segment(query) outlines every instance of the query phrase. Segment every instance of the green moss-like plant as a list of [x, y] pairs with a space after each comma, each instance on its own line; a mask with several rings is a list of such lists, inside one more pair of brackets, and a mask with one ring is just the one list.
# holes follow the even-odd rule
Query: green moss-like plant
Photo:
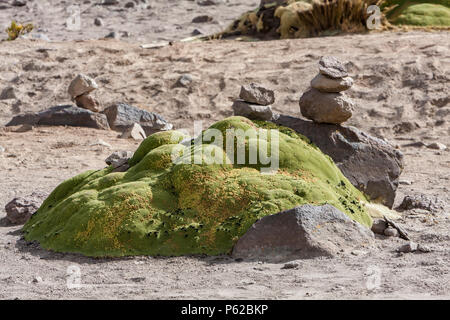
[[423, 0], [387, 0], [384, 4], [386, 15], [390, 22], [394, 24], [427, 27], [450, 27], [450, 0], [435, 0], [431, 1]]
[[[279, 170], [274, 174], [261, 174], [260, 169], [265, 167], [260, 160], [251, 164], [247, 157], [243, 164], [231, 164], [225, 149], [218, 146], [216, 139], [200, 144], [177, 144], [186, 137], [175, 131], [154, 134], [145, 139], [129, 162], [131, 166], [126, 172], [116, 172], [110, 167], [97, 171], [88, 171], [66, 181], [57, 187], [23, 228], [26, 240], [39, 242], [43, 248], [61, 252], [73, 252], [96, 257], [138, 255], [155, 255], [174, 256], [190, 254], [206, 254], [211, 255], [229, 253], [236, 241], [260, 218], [302, 204], [332, 204], [354, 220], [370, 228], [372, 222], [364, 205], [366, 198], [347, 180], [329, 157], [325, 155], [306, 138], [289, 129], [264, 122], [254, 122], [242, 117], [231, 117], [213, 124], [211, 128], [218, 129], [225, 143], [229, 142], [235, 152], [240, 146], [247, 150], [254, 148], [252, 136], [239, 141], [226, 135], [227, 129], [253, 129], [260, 133], [265, 129], [279, 129]], [[258, 142], [257, 147], [269, 146], [268, 150], [272, 155], [272, 134]], [[223, 159], [215, 164], [208, 164], [212, 158]], [[205, 139], [208, 133], [207, 129], [203, 134]], [[193, 158], [197, 164], [189, 163]], [[192, 154], [183, 151], [192, 150]]]

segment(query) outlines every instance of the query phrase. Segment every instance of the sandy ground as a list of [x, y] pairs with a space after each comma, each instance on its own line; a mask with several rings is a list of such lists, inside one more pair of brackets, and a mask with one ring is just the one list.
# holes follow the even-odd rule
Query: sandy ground
[[[43, 34], [53, 41], [100, 39], [112, 32], [116, 32], [124, 41], [140, 41], [145, 42], [178, 40], [193, 36], [193, 31], [197, 30], [206, 35], [220, 32], [229, 25], [244, 12], [255, 9], [259, 4], [260, 0], [149, 0], [120, 0], [116, 5], [101, 5], [102, 0], [72, 0], [68, 1], [52, 0], [25, 0], [26, 5], [22, 7], [8, 6], [3, 3], [12, 3], [14, 0], [0, 0], [0, 26], [2, 33], [12, 20], [22, 23], [34, 23], [36, 33]], [[212, 21], [192, 23], [193, 18], [205, 15], [211, 17]], [[96, 18], [103, 20], [103, 25], [99, 26], [94, 23]], [[126, 7], [131, 2], [136, 4], [132, 7]], [[76, 18], [78, 11], [80, 19]], [[1, 9], [2, 5], [6, 8]]]
[[[198, 43], [179, 43], [159, 49], [141, 50], [139, 38], [126, 43], [116, 40], [101, 40], [58, 42], [21, 40], [0, 43], [0, 91], [12, 85], [16, 98], [0, 101], [0, 126], [4, 125], [14, 114], [45, 109], [53, 105], [70, 102], [66, 90], [71, 79], [81, 71], [95, 78], [99, 84], [98, 96], [105, 106], [121, 101], [160, 113], [179, 128], [192, 130], [193, 120], [203, 120], [206, 125], [230, 115], [232, 102], [238, 95], [240, 85], [254, 80], [276, 90], [275, 110], [299, 117], [298, 100], [317, 71], [317, 62], [321, 55], [332, 54], [346, 61], [356, 84], [349, 92], [359, 106], [349, 123], [389, 141], [405, 154], [405, 167], [396, 202], [400, 203], [405, 195], [422, 194], [435, 197], [447, 203], [445, 209], [432, 212], [417, 209], [404, 212], [400, 223], [405, 226], [414, 240], [432, 248], [432, 253], [398, 254], [395, 250], [405, 242], [397, 238], [378, 237], [378, 248], [364, 252], [345, 252], [336, 259], [298, 260], [296, 269], [282, 269], [283, 264], [237, 261], [225, 256], [211, 257], [93, 259], [71, 254], [50, 253], [22, 240], [19, 226], [0, 225], [0, 299], [56, 298], [151, 299], [183, 298], [202, 299], [243, 298], [296, 299], [353, 299], [450, 298], [450, 195], [450, 152], [404, 146], [413, 142], [440, 142], [450, 147], [450, 111], [448, 89], [450, 64], [448, 32], [406, 32], [250, 43], [233, 41]], [[115, 150], [135, 150], [139, 142], [117, 138], [117, 132], [81, 128], [39, 127], [27, 132], [16, 132], [0, 127], [0, 145], [6, 149], [0, 153], [0, 219], [5, 216], [3, 206], [15, 196], [25, 196], [35, 191], [49, 192], [65, 179], [85, 170], [102, 168], [106, 157]], [[66, 283], [76, 275], [67, 271], [79, 269], [84, 287], [70, 290]], [[181, 74], [192, 74], [194, 81], [186, 88], [173, 88]], [[48, 30], [49, 38], [63, 40], [68, 34]], [[230, 18], [243, 7], [222, 11]], [[148, 35], [142, 39], [151, 42], [160, 36]], [[94, 145], [100, 139], [112, 147]], [[98, 34], [89, 34], [87, 38], [98, 38]], [[194, 6], [193, 1], [179, 1]], [[193, 18], [185, 16], [186, 25]]]

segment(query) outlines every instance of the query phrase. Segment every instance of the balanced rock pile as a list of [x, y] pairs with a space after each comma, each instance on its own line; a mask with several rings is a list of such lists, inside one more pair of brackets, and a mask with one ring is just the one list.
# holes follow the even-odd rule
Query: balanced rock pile
[[77, 106], [95, 112], [100, 112], [100, 103], [91, 94], [91, 92], [97, 89], [98, 85], [96, 84], [95, 80], [83, 74], [79, 74], [70, 84], [68, 90], [72, 100], [75, 101]]
[[40, 112], [19, 114], [11, 119], [5, 126], [11, 126], [26, 125], [31, 127], [39, 125], [60, 126], [68, 126], [85, 127], [108, 130], [111, 129], [122, 133], [121, 138], [132, 138], [136, 140], [143, 140], [149, 135], [157, 132], [170, 130], [174, 127], [160, 115], [156, 113], [147, 111], [121, 102], [113, 104], [104, 109], [92, 92], [99, 88], [95, 80], [83, 74], [78, 74], [71, 82], [68, 89], [68, 93], [76, 105], [68, 104], [54, 106]]
[[274, 91], [267, 89], [260, 85], [255, 83], [250, 83], [249, 85], [245, 85], [241, 87], [240, 96], [239, 94], [240, 99], [239, 99], [234, 102], [232, 107], [235, 115], [243, 116], [255, 120], [263, 120], [268, 121], [277, 119], [278, 115], [272, 111], [271, 103], [272, 105], [275, 101]]
[[343, 91], [348, 90], [353, 84], [353, 79], [349, 77], [346, 68], [337, 58], [330, 56], [323, 56], [319, 62], [319, 74], [312, 79], [311, 84], [311, 88], [302, 95], [299, 102], [302, 115], [307, 118], [319, 123], [341, 124], [347, 120], [352, 116], [352, 112], [354, 108], [354, 102]]

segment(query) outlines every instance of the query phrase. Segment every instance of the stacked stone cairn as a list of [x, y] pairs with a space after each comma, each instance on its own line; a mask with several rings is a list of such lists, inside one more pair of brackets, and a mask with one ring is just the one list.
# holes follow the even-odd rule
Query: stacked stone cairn
[[280, 116], [273, 112], [271, 106], [275, 101], [274, 91], [267, 89], [260, 85], [255, 83], [249, 83], [251, 84], [242, 86], [240, 92], [239, 99], [234, 102], [232, 107], [235, 115], [239, 116], [243, 116], [253, 120], [263, 120], [268, 121], [275, 120]]
[[311, 87], [308, 91], [304, 92], [299, 102], [301, 114], [305, 117], [319, 123], [341, 124], [351, 117], [354, 107], [354, 103], [351, 98], [346, 95], [344, 91], [349, 89], [353, 84], [353, 79], [349, 76], [345, 66], [337, 58], [330, 56], [323, 56], [319, 62], [319, 72], [311, 81]]
[[89, 110], [95, 112], [101, 112], [100, 102], [90, 94], [99, 87], [98, 86], [95, 81], [95, 80], [83, 74], [79, 74], [78, 76], [73, 79], [69, 86], [68, 91], [71, 98], [75, 102], [78, 107]]

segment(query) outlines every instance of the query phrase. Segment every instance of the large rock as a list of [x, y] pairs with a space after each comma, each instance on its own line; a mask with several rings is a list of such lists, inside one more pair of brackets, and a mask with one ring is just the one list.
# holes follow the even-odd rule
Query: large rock
[[337, 57], [329, 56], [323, 56], [319, 61], [319, 72], [324, 75], [333, 78], [340, 78], [347, 77], [348, 73], [346, 68], [343, 63], [336, 58]]
[[6, 126], [13, 126], [25, 124], [32, 125], [67, 126], [89, 127], [99, 129], [109, 129], [109, 125], [106, 116], [103, 114], [93, 112], [89, 110], [70, 105], [59, 105], [37, 113], [22, 114], [14, 117]]
[[5, 207], [6, 214], [6, 218], [10, 223], [15, 224], [23, 224], [27, 222], [31, 217], [39, 208], [41, 204], [47, 195], [43, 193], [39, 192], [33, 192], [31, 195], [25, 198], [21, 197], [15, 198], [8, 203]]
[[389, 144], [382, 140], [371, 136], [353, 127], [345, 127], [337, 125], [327, 124], [320, 124], [285, 115], [281, 115], [274, 123], [291, 128], [297, 132], [309, 138], [313, 143], [319, 147], [321, 151], [330, 156], [340, 169], [353, 185], [375, 200], [376, 199], [391, 209], [394, 202], [396, 189], [397, 189], [400, 175], [403, 169], [403, 156], [401, 152], [395, 149]]
[[113, 130], [121, 132], [125, 131], [136, 123], [140, 124], [147, 136], [157, 132], [170, 130], [174, 127], [161, 116], [155, 113], [142, 110], [124, 103], [119, 103], [106, 108], [103, 112], [107, 117], [110, 126]]
[[299, 103], [301, 112], [303, 116], [316, 122], [338, 124], [343, 123], [351, 117], [354, 106], [354, 102], [349, 97], [342, 93], [327, 93], [321, 92], [313, 88], [305, 92], [300, 99]]
[[351, 77], [347, 77], [335, 79], [325, 76], [319, 73], [318, 75], [311, 80], [311, 87], [323, 92], [329, 92], [334, 93], [341, 92], [347, 90], [352, 87], [353, 83], [353, 79]]
[[239, 97], [243, 100], [249, 103], [254, 104], [263, 105], [265, 106], [273, 104], [275, 102], [275, 98], [274, 91], [267, 89], [260, 85], [255, 83], [250, 83], [249, 85], [245, 85], [241, 87], [240, 95]]
[[68, 91], [68, 92], [72, 99], [76, 99], [75, 98], [84, 94], [87, 94], [98, 88], [98, 86], [95, 81], [95, 80], [83, 74], [79, 74], [76, 78], [73, 79], [69, 86]]
[[232, 253], [235, 258], [282, 261], [303, 258], [311, 258], [323, 256], [330, 257], [336, 256], [341, 250], [347, 251], [371, 245], [374, 239], [373, 233], [366, 227], [354, 221], [333, 206], [327, 204], [322, 206], [304, 205], [272, 215], [264, 217], [255, 223], [238, 241], [234, 247]]
[[273, 112], [271, 106], [267, 105], [267, 106], [251, 104], [246, 102], [242, 100], [236, 100], [232, 106], [233, 112], [234, 110], [234, 115], [239, 116], [243, 116], [253, 120], [263, 120], [267, 121], [276, 120], [279, 115]]

